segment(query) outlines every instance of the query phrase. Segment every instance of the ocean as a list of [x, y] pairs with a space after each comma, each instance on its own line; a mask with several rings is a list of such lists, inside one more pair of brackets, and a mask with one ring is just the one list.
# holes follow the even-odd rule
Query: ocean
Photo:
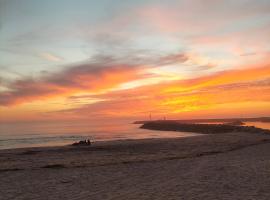
[[[163, 131], [156, 131], [140, 129], [140, 124], [134, 124], [131, 122], [108, 122], [100, 124], [95, 124], [84, 121], [74, 122], [51, 122], [19, 123], [12, 123], [0, 124], [0, 149], [22, 148], [27, 147], [56, 146], [68, 145], [80, 140], [89, 139], [92, 141], [105, 141], [114, 140], [135, 139], [158, 138], [166, 138], [187, 137], [199, 135], [194, 133]], [[256, 122], [249, 122], [245, 125], [254, 126], [270, 130], [270, 123]]]
[[106, 141], [113, 140], [134, 139], [157, 138], [169, 138], [193, 136], [198, 135], [193, 133], [162, 131], [154, 131], [150, 130], [140, 129], [140, 124], [134, 124], [131, 122], [114, 122], [112, 123], [108, 122], [100, 124], [95, 124], [84, 121], [74, 122], [46, 122], [24, 123], [12, 123], [0, 124], [0, 149], [22, 148], [27, 147], [56, 146], [68, 145], [80, 140], [88, 139], [88, 138], [92, 141]]

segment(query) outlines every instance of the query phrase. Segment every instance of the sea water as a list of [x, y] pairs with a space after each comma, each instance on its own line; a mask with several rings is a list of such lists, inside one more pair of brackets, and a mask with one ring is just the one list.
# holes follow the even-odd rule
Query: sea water
[[29, 123], [31, 122], [23, 123], [10, 123], [0, 124], [0, 149], [20, 148], [27, 147], [54, 146], [68, 145], [80, 140], [89, 139], [93, 141], [107, 141], [112, 140], [135, 139], [158, 138], [168, 138], [183, 137], [194, 136], [198, 134], [193, 133], [162, 131], [155, 131], [143, 129], [140, 129], [141, 124], [134, 124], [131, 122], [111, 122], [99, 123], [97, 124], [85, 121], [77, 121], [75, 122], [41, 122]]
[[[0, 149], [20, 148], [27, 147], [54, 146], [68, 145], [80, 140], [89, 139], [93, 141], [107, 141], [112, 140], [135, 139], [158, 138], [166, 138], [187, 137], [199, 135], [199, 134], [194, 133], [150, 130], [140, 129], [141, 124], [134, 124], [130, 121], [118, 122], [113, 122], [93, 123], [85, 121], [78, 121], [74, 122], [46, 122], [8, 123], [0, 124]], [[270, 123], [262, 122], [246, 122], [245, 125], [258, 127], [270, 130]]]

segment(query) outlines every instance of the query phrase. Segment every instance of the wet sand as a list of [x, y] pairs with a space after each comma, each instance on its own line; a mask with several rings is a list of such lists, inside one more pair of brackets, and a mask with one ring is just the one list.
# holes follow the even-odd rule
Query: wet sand
[[194, 137], [173, 139], [159, 139], [131, 140], [108, 142], [99, 142], [90, 147], [75, 147], [69, 146], [63, 147], [31, 148], [4, 150], [0, 151], [0, 200], [15, 199], [50, 199], [89, 199], [93, 200], [116, 199], [124, 200], [129, 199], [213, 199], [270, 199], [270, 134], [244, 133], [234, 132], [234, 133], [203, 135]]

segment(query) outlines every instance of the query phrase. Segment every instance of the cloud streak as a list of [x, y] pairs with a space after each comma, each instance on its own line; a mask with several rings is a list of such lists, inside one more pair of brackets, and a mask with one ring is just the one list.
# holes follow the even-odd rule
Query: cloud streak
[[[206, 116], [208, 111], [215, 110], [216, 114], [223, 115], [228, 109], [238, 115], [242, 112], [249, 112], [249, 114], [256, 115], [256, 111], [270, 102], [270, 84], [270, 67], [261, 67], [242, 70], [235, 70], [217, 73], [212, 75], [191, 79], [151, 85], [130, 89], [105, 93], [106, 94], [95, 95], [73, 96], [71, 99], [81, 100], [95, 98], [105, 100], [96, 103], [83, 105], [79, 108], [64, 110], [59, 113], [68, 113], [71, 115], [94, 117], [144, 117], [151, 113], [156, 116], [162, 118], [162, 116], [180, 116], [185, 113], [188, 116], [196, 115]], [[260, 110], [261, 114], [267, 115], [269, 112]]]
[[[175, 63], [183, 63], [188, 59], [185, 55], [180, 53], [181, 54], [173, 54], [158, 58], [146, 58], [138, 61], [132, 57], [128, 57], [124, 60], [130, 64], [123, 63], [119, 60], [110, 56], [95, 56], [92, 60], [87, 63], [84, 63], [68, 67], [68, 69], [55, 73], [48, 73], [38, 78], [24, 78], [8, 84], [7, 85], [8, 90], [0, 93], [0, 105], [4, 106], [17, 105], [15, 104], [27, 103], [39, 100], [46, 100], [53, 97], [62, 96], [68, 96], [73, 94], [82, 92], [93, 93], [93, 94], [107, 91], [115, 89], [122, 84], [134, 81], [142, 81], [150, 78], [154, 78], [158, 75], [143, 71], [148, 68]], [[145, 84], [149, 84], [146, 81]]]
[[84, 65], [77, 66], [59, 73], [48, 75], [39, 79], [32, 79], [30, 78], [13, 82], [9, 87], [9, 91], [4, 92], [0, 93], [0, 104], [6, 106], [27, 102], [31, 102], [37, 100], [45, 100], [51, 97], [59, 96], [64, 95], [69, 95], [78, 92], [88, 91], [89, 93], [99, 92], [110, 89], [121, 83], [138, 78], [136, 74], [136, 69], [126, 66], [110, 66], [109, 68], [100, 66], [99, 67], [86, 64], [82, 64]]
[[46, 60], [54, 62], [64, 61], [62, 60], [64, 59], [51, 53], [45, 52], [43, 53], [41, 53], [40, 56]]

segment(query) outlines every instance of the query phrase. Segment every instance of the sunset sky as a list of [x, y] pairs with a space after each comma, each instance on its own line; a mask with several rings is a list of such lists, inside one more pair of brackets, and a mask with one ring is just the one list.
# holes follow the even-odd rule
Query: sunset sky
[[218, 118], [270, 116], [270, 0], [135, 0], [100, 0], [96, 1], [84, 0], [0, 0], [0, 122], [47, 120], [94, 119], [100, 120], [117, 119], [147, 119], [150, 113], [157, 119], [165, 117], [174, 119], [199, 118]]

